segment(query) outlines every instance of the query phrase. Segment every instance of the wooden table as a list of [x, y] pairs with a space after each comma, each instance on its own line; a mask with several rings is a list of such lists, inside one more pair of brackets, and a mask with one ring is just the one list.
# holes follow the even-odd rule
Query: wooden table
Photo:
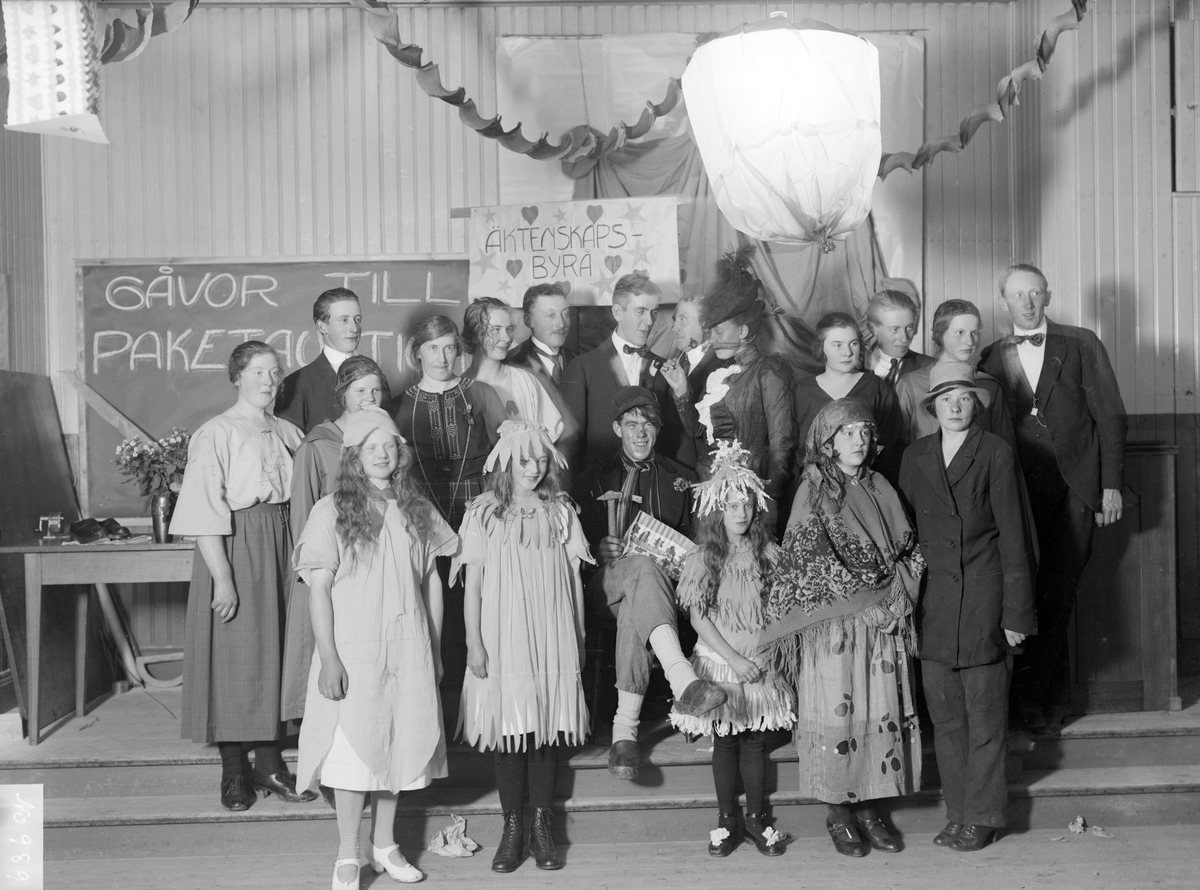
[[191, 579], [195, 545], [191, 541], [168, 544], [115, 544], [0, 547], [0, 554], [21, 554], [24, 558], [27, 655], [26, 709], [30, 745], [40, 742], [39, 705], [42, 600], [44, 588], [59, 585], [77, 585], [76, 601], [75, 676], [76, 714], [83, 715], [85, 708], [85, 675], [88, 601], [91, 585], [99, 583], [140, 583], [186, 581]]

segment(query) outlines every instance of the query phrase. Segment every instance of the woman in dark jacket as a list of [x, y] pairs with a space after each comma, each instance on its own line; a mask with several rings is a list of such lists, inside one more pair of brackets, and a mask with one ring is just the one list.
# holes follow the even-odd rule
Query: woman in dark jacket
[[756, 344], [766, 318], [773, 313], [766, 290], [750, 268], [755, 249], [752, 245], [729, 251], [718, 263], [718, 280], [712, 291], [704, 297], [701, 310], [703, 328], [710, 331], [710, 350], [726, 365], [709, 373], [699, 401], [692, 400], [687, 374], [677, 360], [663, 364], [662, 373], [672, 387], [676, 406], [688, 434], [697, 438], [698, 470], [702, 479], [710, 478], [712, 450], [718, 440], [737, 440], [750, 452], [749, 468], [765, 481], [765, 490], [770, 499], [766, 522], [773, 535], [777, 530], [779, 506], [790, 483], [796, 445], [791, 369], [781, 356], [761, 353]]
[[917, 441], [904, 452], [899, 488], [915, 516], [920, 546], [928, 568], [916, 614], [924, 691], [935, 734], [935, 749], [949, 821], [933, 843], [967, 852], [982, 849], [1005, 824], [1008, 699], [1012, 650], [1037, 629], [1033, 593], [1036, 562], [1023, 486], [1012, 449], [1002, 439], [971, 422], [981, 408], [972, 366], [958, 361], [932, 365], [929, 389], [921, 407], [938, 418], [940, 431]]

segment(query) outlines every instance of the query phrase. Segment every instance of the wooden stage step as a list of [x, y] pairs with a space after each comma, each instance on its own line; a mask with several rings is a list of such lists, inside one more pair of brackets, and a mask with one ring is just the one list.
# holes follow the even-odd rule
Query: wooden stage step
[[[151, 849], [170, 849], [171, 855], [188, 856], [236, 846], [247, 830], [270, 840], [276, 850], [301, 852], [327, 843], [334, 814], [321, 800], [292, 806], [267, 797], [242, 814], [221, 809], [217, 796], [219, 760], [215, 746], [200, 746], [178, 739], [179, 692], [137, 690], [101, 703], [84, 717], [67, 719], [35, 747], [17, 743], [0, 743], [0, 783], [41, 782], [46, 796], [46, 854], [53, 859], [98, 859], [146, 856]], [[1092, 716], [1076, 720], [1056, 739], [1036, 739], [1020, 733], [1010, 736], [1010, 808], [1015, 829], [1062, 828], [1078, 814], [1102, 826], [1200, 825], [1200, 704], [1179, 713]], [[622, 782], [608, 775], [605, 740], [574, 750], [560, 768], [557, 833], [564, 842], [584, 838], [588, 844], [692, 841], [706, 830], [716, 806], [711, 774], [711, 746], [705, 739], [690, 743], [662, 721], [643, 725], [645, 760], [639, 782]], [[498, 836], [501, 822], [490, 756], [452, 746], [449, 779], [402, 798], [397, 830], [406, 847], [420, 846], [455, 813], [469, 818], [469, 832], [478, 839]], [[772, 808], [780, 825], [795, 838], [823, 837], [825, 806], [795, 793], [795, 753], [786, 743], [772, 751], [768, 774]], [[881, 807], [901, 834], [936, 833], [944, 819], [931, 750], [926, 752], [926, 789]]]

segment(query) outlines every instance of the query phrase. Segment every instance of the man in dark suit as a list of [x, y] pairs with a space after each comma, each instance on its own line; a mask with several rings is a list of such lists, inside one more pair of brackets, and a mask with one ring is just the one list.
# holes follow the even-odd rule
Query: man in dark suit
[[1094, 528], [1119, 521], [1123, 509], [1122, 486], [1127, 420], [1119, 388], [1104, 346], [1092, 331], [1047, 321], [1044, 312], [1052, 297], [1045, 277], [1036, 266], [1021, 264], [1008, 268], [1000, 278], [1000, 301], [1014, 324], [1014, 334], [986, 347], [978, 367], [1000, 380], [1016, 434], [1018, 456], [1026, 482], [1040, 546], [1040, 561], [1036, 589], [1039, 635], [1027, 643], [1025, 654], [1017, 660], [1013, 681], [1013, 724], [1053, 731], [1060, 725], [1070, 702], [1067, 630], [1074, 606], [1079, 579], [1090, 555]]
[[935, 359], [910, 349], [917, 325], [918, 307], [910, 296], [898, 290], [885, 290], [878, 293], [868, 302], [867, 325], [874, 338], [874, 344], [864, 360], [864, 369], [871, 372], [892, 386], [905, 374], [933, 364]]
[[617, 329], [600, 346], [578, 357], [568, 365], [562, 379], [562, 394], [576, 428], [561, 440], [572, 471], [576, 473], [610, 455], [612, 448], [610, 418], [612, 400], [617, 390], [630, 385], [643, 386], [658, 398], [662, 423], [658, 432], [658, 451], [689, 468], [696, 466], [694, 439], [685, 433], [668, 384], [660, 372], [664, 359], [650, 351], [646, 345], [656, 319], [662, 292], [643, 271], [622, 276], [614, 288], [612, 310]]
[[538, 284], [527, 289], [523, 298], [523, 321], [533, 334], [508, 352], [505, 363], [533, 373], [562, 417], [564, 426], [559, 438], [569, 442], [574, 432], [572, 416], [561, 393], [561, 379], [566, 367], [575, 357], [575, 353], [564, 345], [570, 329], [571, 318], [567, 299], [557, 284]]
[[[698, 480], [697, 474], [654, 451], [660, 422], [659, 399], [644, 387], [626, 386], [617, 391], [609, 406], [609, 449], [604, 458], [588, 466], [577, 479], [572, 493], [580, 508], [580, 523], [600, 567], [587, 583], [587, 596], [593, 612], [617, 621], [616, 657], [618, 702], [608, 768], [617, 778], [634, 779], [639, 775], [640, 753], [636, 742], [641, 706], [650, 679], [651, 651], [658, 658], [676, 701], [677, 711], [700, 716], [720, 706], [727, 696], [719, 686], [698, 678], [680, 649], [673, 581], [655, 561], [644, 555], [624, 555], [622, 537], [631, 521], [641, 512], [686, 535], [691, 527], [691, 484]], [[621, 497], [610, 516], [608, 501], [601, 498], [612, 493]]]
[[323, 349], [315, 360], [288, 375], [284, 380], [275, 403], [274, 414], [295, 423], [306, 434], [322, 422], [336, 418], [341, 413], [335, 402], [336, 373], [342, 362], [356, 351], [362, 331], [361, 309], [357, 295], [347, 288], [333, 288], [322, 293], [313, 305], [313, 317]]

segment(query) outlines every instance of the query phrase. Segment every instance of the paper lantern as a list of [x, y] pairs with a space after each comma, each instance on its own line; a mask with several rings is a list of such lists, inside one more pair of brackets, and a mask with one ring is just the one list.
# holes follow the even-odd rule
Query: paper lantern
[[94, 0], [1, 0], [8, 54], [9, 97], [7, 115], [7, 129], [38, 134], [61, 135], [107, 144], [99, 119], [99, 72], [101, 63], [95, 28], [97, 11]]
[[879, 62], [876, 49], [863, 38], [805, 19], [796, 27], [784, 17], [774, 17], [764, 22], [742, 26], [697, 48], [682, 77], [684, 93], [693, 132], [718, 205], [733, 227], [759, 240], [818, 244], [827, 251], [867, 219], [881, 155]]

